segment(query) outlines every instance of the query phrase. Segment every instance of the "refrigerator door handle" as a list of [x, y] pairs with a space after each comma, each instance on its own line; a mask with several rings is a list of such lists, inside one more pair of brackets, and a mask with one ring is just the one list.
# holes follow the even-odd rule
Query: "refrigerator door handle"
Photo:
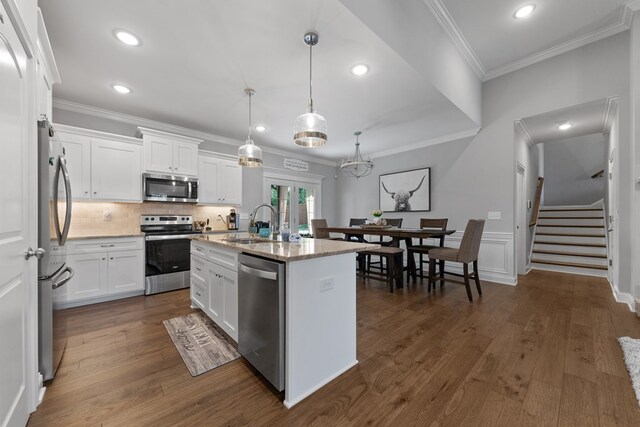
[[[58, 167], [55, 174], [53, 189], [54, 209], [54, 224], [59, 246], [63, 246], [66, 242], [70, 227], [71, 219], [72, 199], [70, 178], [68, 172], [65, 159], [61, 155], [58, 159]], [[60, 230], [58, 207], [58, 188], [60, 176], [60, 171], [62, 171], [62, 175], [64, 180], [66, 203], [65, 222], [62, 230]]]
[[[53, 279], [52, 277], [52, 289], [56, 289], [63, 286], [73, 278], [75, 274], [75, 272], [71, 267], [67, 266], [66, 267], [58, 273]], [[69, 275], [60, 280], [57, 280], [66, 272], [70, 273], [69, 274]]]

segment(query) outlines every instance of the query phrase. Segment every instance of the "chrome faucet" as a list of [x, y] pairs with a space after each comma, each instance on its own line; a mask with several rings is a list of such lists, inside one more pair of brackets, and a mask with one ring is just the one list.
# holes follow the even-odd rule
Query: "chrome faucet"
[[271, 211], [271, 235], [274, 236], [279, 229], [277, 226], [277, 213], [274, 207], [267, 203], [263, 203], [255, 207], [251, 214], [250, 214], [249, 218], [251, 222], [255, 221], [255, 217], [258, 210], [262, 207], [268, 207]]

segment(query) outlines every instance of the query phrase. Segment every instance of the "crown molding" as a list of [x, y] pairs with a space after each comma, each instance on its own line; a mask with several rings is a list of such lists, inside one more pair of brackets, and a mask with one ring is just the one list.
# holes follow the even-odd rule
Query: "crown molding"
[[606, 135], [610, 132], [613, 122], [615, 118], [619, 103], [619, 97], [616, 96], [607, 98], [604, 117], [603, 115], [602, 133]]
[[93, 138], [113, 140], [131, 144], [142, 145], [142, 140], [138, 138], [116, 134], [105, 132], [89, 129], [81, 128], [73, 126], [55, 123], [52, 124], [55, 132], [66, 134], [70, 134]]
[[[145, 127], [168, 133], [182, 135], [189, 137], [239, 147], [245, 143], [239, 140], [170, 124], [140, 117], [104, 109], [61, 99], [53, 98], [53, 108], [82, 114], [118, 122], [130, 124], [139, 127]], [[306, 155], [293, 151], [283, 150], [271, 147], [261, 145], [262, 151], [266, 153], [297, 158], [318, 164], [335, 167], [339, 164], [335, 161]]]
[[529, 148], [533, 148], [536, 144], [536, 143], [529, 130], [523, 120], [517, 120], [514, 122], [516, 126], [518, 126], [522, 134], [525, 138], [526, 143]]
[[444, 5], [441, 0], [423, 0], [436, 19], [455, 44], [461, 54], [483, 82], [490, 80], [556, 56], [627, 30], [631, 27], [634, 12], [640, 10], [640, 0], [632, 0], [622, 5], [618, 20], [614, 23], [573, 39], [502, 66], [488, 70], [470, 45]]
[[441, 144], [462, 139], [474, 137], [479, 133], [481, 129], [480, 126], [472, 129], [442, 136], [418, 143], [397, 147], [391, 149], [375, 152], [368, 157], [373, 158], [378, 158], [398, 154], [404, 152], [411, 151], [427, 147]]
[[147, 135], [153, 137], [165, 138], [170, 139], [177, 141], [200, 145], [205, 140], [198, 138], [194, 138], [182, 135], [178, 135], [171, 133], [166, 132], [139, 126], [137, 129], [135, 136], [139, 138], [145, 139], [144, 136]]
[[459, 51], [479, 78], [483, 80], [487, 73], [486, 69], [467, 41], [463, 34], [457, 25], [453, 20], [446, 7], [442, 4], [440, 0], [423, 0], [441, 26], [449, 36], [456, 46]]

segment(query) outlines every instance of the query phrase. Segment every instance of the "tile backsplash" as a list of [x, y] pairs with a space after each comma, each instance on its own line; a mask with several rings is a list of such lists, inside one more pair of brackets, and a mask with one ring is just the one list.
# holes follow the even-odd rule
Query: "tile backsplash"
[[[121, 235], [135, 234], [139, 233], [140, 222], [140, 215], [145, 214], [192, 215], [194, 220], [210, 220], [210, 227], [214, 230], [226, 230], [226, 224], [217, 216], [221, 214], [225, 221], [232, 207], [204, 206], [185, 204], [163, 203], [123, 203], [107, 202], [103, 203], [85, 202], [74, 202], [72, 210], [72, 219], [69, 237], [98, 236]], [[110, 213], [110, 220], [104, 219], [106, 213]]]

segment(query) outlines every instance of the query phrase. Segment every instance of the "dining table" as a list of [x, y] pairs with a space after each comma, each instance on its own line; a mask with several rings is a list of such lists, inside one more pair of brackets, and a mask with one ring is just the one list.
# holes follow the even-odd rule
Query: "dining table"
[[[390, 245], [396, 247], [400, 247], [400, 243], [404, 241], [407, 248], [413, 245], [413, 239], [422, 239], [437, 238], [453, 234], [457, 231], [452, 229], [448, 230], [423, 228], [406, 228], [382, 226], [364, 225], [360, 226], [324, 227], [319, 227], [318, 230], [333, 233], [344, 234], [344, 240], [351, 240], [354, 238], [362, 242], [367, 242], [364, 236], [375, 236], [390, 237], [391, 241]], [[415, 268], [415, 260], [408, 259], [408, 269]]]

